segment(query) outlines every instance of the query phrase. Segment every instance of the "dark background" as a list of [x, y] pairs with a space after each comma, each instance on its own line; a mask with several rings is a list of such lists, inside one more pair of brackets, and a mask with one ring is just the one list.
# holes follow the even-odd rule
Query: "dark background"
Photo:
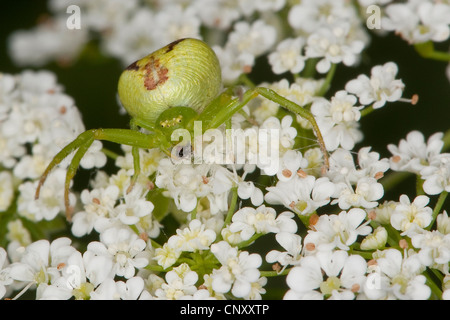
[[[361, 65], [354, 68], [339, 66], [332, 84], [331, 93], [344, 88], [346, 82], [362, 73], [370, 75], [370, 70], [373, 66], [391, 61], [397, 62], [399, 69], [399, 76], [406, 85], [403, 97], [410, 97], [417, 92], [420, 102], [414, 106], [404, 103], [390, 103], [361, 120], [361, 127], [365, 137], [363, 143], [354, 149], [364, 146], [370, 146], [384, 158], [390, 155], [386, 147], [389, 143], [396, 144], [412, 130], [420, 130], [427, 138], [432, 134], [439, 131], [445, 132], [449, 129], [450, 101], [450, 86], [445, 74], [447, 63], [423, 59], [404, 41], [391, 33], [385, 37], [379, 37], [372, 33], [372, 41], [370, 46], [364, 53]], [[83, 115], [84, 124], [87, 129], [101, 127], [124, 128], [128, 126], [128, 116], [119, 115], [116, 99], [117, 80], [122, 70], [120, 62], [114, 59], [102, 56], [92, 45], [82, 56], [69, 67], [65, 67], [52, 63], [39, 68], [53, 71], [58, 76], [58, 82], [65, 87], [65, 92], [74, 98]], [[36, 25], [37, 21], [48, 14], [46, 0], [16, 1], [0, 1], [0, 72], [14, 74], [23, 70], [12, 63], [7, 49], [7, 38], [16, 29], [29, 29]], [[413, 193], [415, 189], [414, 180], [409, 179], [390, 194], [388, 199], [397, 200], [400, 193]], [[437, 47], [448, 51], [449, 40]], [[266, 58], [258, 59], [258, 65], [265, 64]]]

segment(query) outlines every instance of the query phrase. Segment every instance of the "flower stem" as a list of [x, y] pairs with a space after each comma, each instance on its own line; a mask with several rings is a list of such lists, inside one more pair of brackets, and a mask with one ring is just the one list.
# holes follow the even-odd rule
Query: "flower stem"
[[305, 66], [301, 74], [302, 77], [307, 78], [313, 78], [316, 72], [316, 65], [318, 61], [318, 59], [316, 58], [311, 58], [307, 59]]
[[431, 222], [426, 228], [429, 231], [434, 224], [434, 223], [448, 195], [448, 193], [447, 191], [443, 191], [440, 195], [438, 199], [432, 214], [432, 218], [433, 218]]
[[325, 94], [328, 90], [330, 86], [332, 80], [335, 74], [337, 66], [337, 64], [331, 64], [330, 70], [329, 70], [324, 82], [322, 86], [319, 90], [317, 94], [319, 96], [324, 96]]
[[280, 272], [274, 271], [260, 271], [260, 276], [263, 277], [270, 277], [283, 276], [288, 274], [292, 268], [287, 268]]
[[419, 43], [414, 45], [414, 46], [416, 50], [422, 57], [435, 60], [448, 62], [449, 60], [450, 62], [450, 53], [446, 52], [438, 51], [436, 51], [434, 47], [434, 43], [431, 41], [427, 41], [429, 42]]
[[237, 202], [238, 195], [237, 192], [237, 187], [233, 187], [231, 191], [232, 192], [232, 196], [228, 212], [226, 218], [225, 217], [224, 227], [228, 225], [231, 221], [232, 217], [234, 213]]
[[245, 241], [240, 242], [237, 246], [239, 249], [244, 248], [250, 245], [260, 237], [264, 234], [261, 233], [256, 233], [258, 234], [255, 234], [249, 239]]
[[450, 130], [448, 130], [444, 135], [443, 140], [444, 144], [442, 150], [443, 151], [449, 148], [450, 148]]
[[244, 73], [240, 75], [238, 79], [238, 83], [241, 83], [249, 88], [253, 88], [257, 87], [255, 85], [250, 79], [247, 75], [247, 74]]
[[102, 152], [108, 157], [114, 160], [116, 160], [119, 156], [120, 155], [106, 148], [102, 148]]
[[441, 300], [442, 296], [442, 292], [441, 290], [432, 278], [428, 272], [428, 270], [426, 270], [423, 274], [426, 278], [426, 283], [430, 288], [436, 299]]
[[370, 106], [369, 106], [360, 111], [360, 113], [361, 117], [362, 117], [366, 116], [374, 111], [373, 105], [372, 105]]

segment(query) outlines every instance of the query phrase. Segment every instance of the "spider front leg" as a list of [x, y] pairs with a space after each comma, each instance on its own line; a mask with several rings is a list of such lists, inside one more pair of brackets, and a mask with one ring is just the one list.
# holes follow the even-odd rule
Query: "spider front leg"
[[329, 165], [329, 158], [322, 134], [314, 117], [310, 111], [287, 99], [279, 95], [273, 90], [261, 87], [256, 87], [246, 91], [242, 96], [233, 99], [229, 93], [225, 92], [219, 96], [216, 100], [203, 111], [197, 119], [206, 123], [205, 131], [211, 128], [216, 128], [229, 119], [230, 119], [233, 114], [237, 112], [253, 99], [260, 95], [278, 104], [288, 110], [299, 115], [305, 119], [310, 123], [317, 138], [319, 146], [323, 154], [324, 160], [324, 169], [328, 171]]
[[137, 154], [140, 148], [152, 148], [159, 147], [161, 143], [159, 135], [153, 134], [145, 134], [133, 129], [92, 129], [82, 133], [73, 141], [65, 147], [55, 156], [46, 169], [40, 179], [36, 190], [35, 199], [39, 198], [41, 188], [51, 171], [67, 157], [73, 152], [76, 151], [67, 169], [64, 190], [64, 200], [67, 218], [70, 222], [72, 209], [69, 202], [69, 194], [70, 184], [78, 168], [80, 162], [84, 155], [95, 140], [102, 140], [132, 146]]

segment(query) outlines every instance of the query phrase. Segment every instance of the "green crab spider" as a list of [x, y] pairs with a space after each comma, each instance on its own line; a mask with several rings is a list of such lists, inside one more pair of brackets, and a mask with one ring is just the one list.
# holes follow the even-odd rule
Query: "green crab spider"
[[[301, 116], [311, 124], [324, 158], [324, 166], [328, 169], [328, 157], [323, 138], [313, 115], [306, 109], [266, 88], [258, 87], [250, 89], [238, 97], [233, 96], [230, 89], [221, 93], [222, 84], [220, 64], [213, 50], [204, 42], [196, 39], [184, 38], [173, 42], [128, 66], [121, 75], [118, 82], [118, 94], [122, 104], [131, 117], [130, 129], [91, 129], [80, 134], [77, 138], [62, 149], [52, 160], [42, 175], [37, 186], [35, 198], [39, 198], [40, 190], [50, 172], [70, 154], [75, 153], [67, 169], [64, 190], [64, 200], [67, 219], [70, 221], [73, 208], [70, 207], [69, 198], [70, 184], [84, 155], [95, 140], [102, 140], [132, 146], [134, 173], [130, 189], [140, 173], [139, 156], [139, 148], [159, 148], [167, 153], [174, 145], [170, 139], [172, 132], [181, 128], [193, 131], [195, 121], [201, 121], [203, 133], [209, 129], [216, 128], [227, 121], [250, 101], [260, 95]], [[151, 133], [143, 133], [139, 129], [146, 129]]]

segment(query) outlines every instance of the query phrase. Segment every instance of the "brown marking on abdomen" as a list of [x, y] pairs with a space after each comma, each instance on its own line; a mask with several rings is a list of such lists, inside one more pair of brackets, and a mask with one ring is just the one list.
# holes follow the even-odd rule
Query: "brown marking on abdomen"
[[182, 41], [186, 39], [183, 38], [181, 39], [177, 39], [179, 40], [174, 41], [166, 46], [167, 48], [168, 49], [164, 52], [167, 53], [173, 50], [176, 45]]
[[136, 71], [139, 70], [139, 66], [137, 64], [138, 61], [136, 61], [134, 62], [127, 67], [126, 70], [132, 70]]
[[151, 59], [145, 66], [144, 84], [147, 90], [152, 90], [156, 88], [164, 83], [168, 80], [168, 69], [161, 65], [158, 59], [151, 58]]

